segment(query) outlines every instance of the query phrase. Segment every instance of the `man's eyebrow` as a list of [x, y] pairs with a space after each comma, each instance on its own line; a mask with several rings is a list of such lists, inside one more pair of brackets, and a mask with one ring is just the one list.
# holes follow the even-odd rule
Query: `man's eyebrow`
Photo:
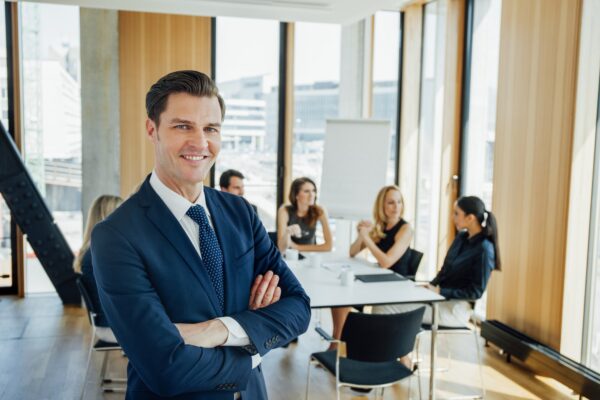
[[170, 124], [176, 123], [192, 125], [195, 125], [195, 122], [189, 120], [178, 118], [174, 118], [169, 121]]
[[219, 128], [221, 127], [221, 123], [208, 123], [207, 126], [212, 127], [219, 127]]

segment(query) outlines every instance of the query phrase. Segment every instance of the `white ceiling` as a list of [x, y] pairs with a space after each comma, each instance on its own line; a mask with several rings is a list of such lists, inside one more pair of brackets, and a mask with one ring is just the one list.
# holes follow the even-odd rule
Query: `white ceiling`
[[271, 19], [288, 22], [295, 21], [338, 23], [344, 24], [354, 22], [381, 10], [397, 10], [412, 0], [28, 0], [40, 3], [47, 3], [77, 5], [82, 7], [178, 14], [208, 16], [224, 16]]

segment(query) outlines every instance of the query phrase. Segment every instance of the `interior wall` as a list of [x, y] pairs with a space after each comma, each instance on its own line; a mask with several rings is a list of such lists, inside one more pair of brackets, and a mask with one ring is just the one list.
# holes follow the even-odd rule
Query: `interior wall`
[[499, 243], [504, 269], [492, 275], [488, 295], [487, 318], [498, 320], [556, 349], [560, 348], [565, 250], [566, 246], [570, 172], [576, 83], [578, 40], [581, 0], [503, 0], [500, 40], [493, 202], [499, 226]]
[[126, 196], [130, 195], [152, 169], [154, 163], [153, 148], [145, 133], [145, 95], [152, 84], [162, 76], [173, 71], [187, 69], [199, 70], [210, 75], [211, 63], [211, 18], [203, 17], [119, 11], [119, 47], [121, 148], [120, 152], [121, 168], [121, 195]]

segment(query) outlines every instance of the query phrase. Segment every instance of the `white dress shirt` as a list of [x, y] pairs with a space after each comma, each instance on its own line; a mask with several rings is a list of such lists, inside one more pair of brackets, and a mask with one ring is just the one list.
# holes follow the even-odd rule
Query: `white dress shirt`
[[[201, 252], [199, 244], [199, 225], [186, 214], [190, 207], [195, 205], [199, 205], [203, 207], [207, 215], [210, 226], [214, 229], [214, 227], [202, 188], [199, 196], [193, 204], [184, 197], [176, 193], [165, 185], [160, 179], [154, 170], [150, 178], [150, 185], [158, 195], [175, 217], [187, 235], [195, 249], [201, 257]], [[230, 317], [220, 317], [219, 320], [225, 325], [228, 330], [228, 337], [223, 346], [243, 346], [251, 344], [249, 338], [243, 327], [234, 319]], [[252, 367], [253, 369], [261, 363], [261, 357], [259, 353], [252, 356]]]

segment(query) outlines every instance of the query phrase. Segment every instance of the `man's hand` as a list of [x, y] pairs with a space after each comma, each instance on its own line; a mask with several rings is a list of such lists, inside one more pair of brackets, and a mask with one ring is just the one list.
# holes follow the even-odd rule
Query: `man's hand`
[[219, 319], [215, 319], [198, 323], [177, 323], [175, 324], [186, 344], [206, 348], [213, 348], [224, 344], [227, 340], [229, 332], [226, 326]]
[[249, 302], [249, 308], [252, 310], [263, 308], [275, 303], [281, 298], [281, 288], [277, 286], [279, 281], [279, 276], [272, 273], [272, 271], [268, 271], [265, 275], [258, 275], [256, 278], [251, 290]]

